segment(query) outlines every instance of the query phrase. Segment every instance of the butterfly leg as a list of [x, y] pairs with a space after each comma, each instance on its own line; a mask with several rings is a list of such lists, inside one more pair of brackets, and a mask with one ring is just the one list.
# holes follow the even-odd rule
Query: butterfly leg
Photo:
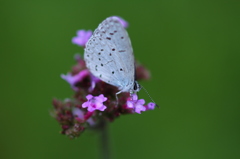
[[117, 103], [116, 106], [118, 106], [118, 94], [122, 93], [122, 91], [120, 91], [115, 94], [115, 95]]

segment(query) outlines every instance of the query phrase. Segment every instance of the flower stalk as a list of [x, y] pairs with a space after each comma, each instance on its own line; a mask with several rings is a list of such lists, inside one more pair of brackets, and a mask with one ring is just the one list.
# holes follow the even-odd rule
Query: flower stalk
[[111, 155], [110, 152], [111, 152], [110, 149], [110, 145], [109, 147], [110, 141], [109, 143], [108, 127], [108, 123], [104, 120], [101, 121], [101, 126], [99, 130], [100, 132], [100, 143], [99, 141], [100, 145], [101, 157], [100, 159], [108, 159], [112, 158], [109, 156]]

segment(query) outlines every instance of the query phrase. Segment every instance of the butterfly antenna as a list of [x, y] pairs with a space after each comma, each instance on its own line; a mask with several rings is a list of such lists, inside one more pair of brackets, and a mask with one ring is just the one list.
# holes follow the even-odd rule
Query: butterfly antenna
[[147, 90], [141, 85], [141, 86], [147, 94], [152, 101], [154, 103], [155, 103], [158, 108], [160, 107], [157, 105], [149, 94]]

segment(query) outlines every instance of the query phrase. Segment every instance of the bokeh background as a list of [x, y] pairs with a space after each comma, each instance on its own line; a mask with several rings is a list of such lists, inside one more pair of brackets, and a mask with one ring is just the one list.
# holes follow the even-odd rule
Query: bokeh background
[[[235, 0], [198, 0], [163, 0], [157, 1], [131, 0], [107, 0], [103, 1], [93, 0], [71, 0], [67, 1], [51, 0], [20, 1], [16, 0], [9, 1], [1, 0], [0, 5], [0, 43], [0, 87], [1, 91], [0, 140], [0, 159], [30, 159], [55, 158], [59, 159], [72, 158], [99, 159], [99, 140], [97, 134], [87, 131], [77, 139], [71, 140], [65, 136], [59, 134], [60, 126], [48, 113], [52, 109], [51, 100], [55, 97], [62, 99], [73, 96], [73, 92], [68, 84], [60, 78], [60, 73], [67, 73], [75, 63], [73, 57], [75, 53], [83, 53], [83, 49], [71, 43], [71, 38], [76, 35], [77, 29], [95, 29], [100, 22], [109, 16], [116, 15], [121, 16], [131, 24], [128, 31], [132, 41], [136, 59], [146, 66], [151, 72], [152, 76], [151, 80], [141, 82], [161, 108], [155, 110], [133, 115], [122, 116], [109, 125], [110, 133], [112, 158], [117, 159], [147, 158], [156, 159], [227, 159], [240, 158], [240, 79], [239, 64], [240, 60], [239, 31], [239, 1]], [[140, 96], [150, 102], [149, 98], [144, 91], [140, 91]]]

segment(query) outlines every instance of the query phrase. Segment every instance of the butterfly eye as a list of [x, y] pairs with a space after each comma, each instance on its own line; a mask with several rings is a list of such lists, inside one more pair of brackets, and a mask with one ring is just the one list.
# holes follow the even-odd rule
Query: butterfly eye
[[134, 89], [135, 91], [138, 90], [138, 83], [136, 82], [134, 82]]

